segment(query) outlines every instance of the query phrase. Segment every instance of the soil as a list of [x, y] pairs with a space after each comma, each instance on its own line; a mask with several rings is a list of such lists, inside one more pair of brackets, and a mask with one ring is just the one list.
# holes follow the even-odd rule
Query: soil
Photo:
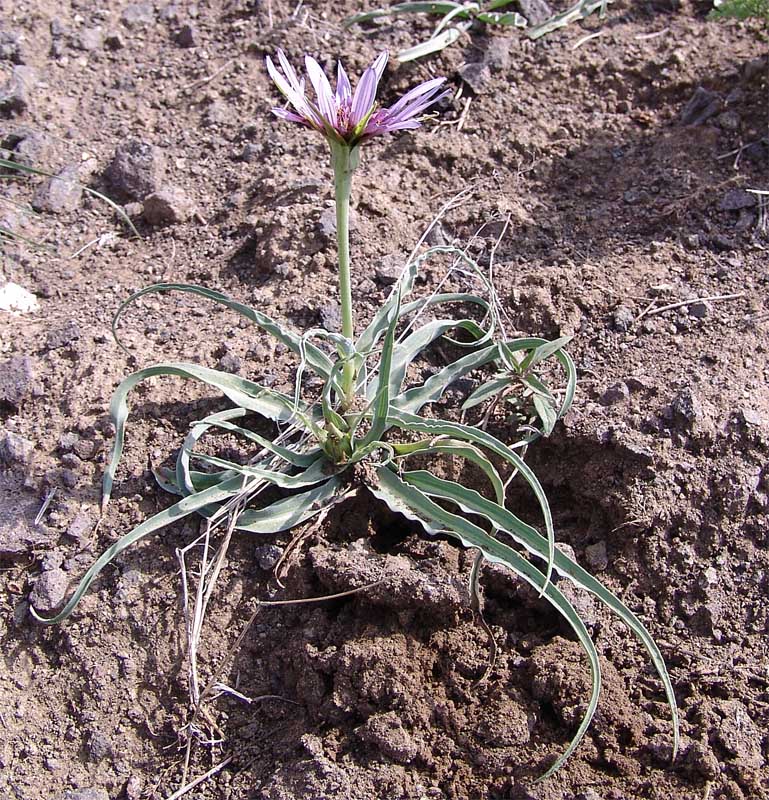
[[[419, 80], [442, 74], [461, 92], [419, 131], [368, 145], [355, 181], [353, 231], [356, 309], [360, 325], [386, 296], [387, 271], [404, 259], [441, 205], [465, 190], [431, 239], [465, 244], [482, 262], [508, 222], [494, 259], [498, 287], [515, 335], [569, 336], [581, 379], [573, 410], [529, 455], [554, 508], [558, 540], [641, 615], [667, 658], [682, 714], [682, 750], [672, 767], [670, 722], [660, 685], [632, 634], [589, 599], [576, 597], [601, 654], [605, 679], [601, 708], [582, 746], [551, 780], [534, 782], [569, 741], [587, 699], [588, 672], [579, 647], [553, 613], [507, 574], [486, 567], [483, 578], [485, 615], [501, 647], [485, 681], [490, 646], [465, 597], [472, 554], [432, 539], [362, 497], [336, 509], [302, 546], [280, 591], [270, 570], [273, 539], [236, 536], [208, 621], [200, 667], [207, 677], [234, 643], [255, 597], [309, 597], [352, 588], [386, 568], [400, 573], [395, 588], [313, 605], [268, 608], [260, 614], [223, 678], [255, 703], [224, 695], [209, 706], [208, 740], [193, 748], [190, 778], [231, 760], [185, 796], [245, 800], [412, 798], [746, 799], [769, 797], [769, 466], [769, 267], [766, 216], [748, 189], [769, 189], [767, 35], [759, 23], [707, 22], [708, 3], [618, 0], [608, 12], [534, 42], [508, 29], [479, 30], [428, 61], [388, 67], [381, 94], [386, 105]], [[1, 184], [4, 199], [38, 207], [37, 216], [3, 202], [1, 223], [52, 248], [5, 247], [1, 276], [36, 295], [38, 311], [0, 314], [0, 598], [0, 797], [24, 800], [165, 798], [180, 786], [188, 695], [176, 549], [194, 538], [198, 522], [176, 525], [120, 556], [62, 627], [42, 627], [29, 616], [29, 600], [54, 607], [101, 550], [168, 501], [149, 471], [173, 455], [190, 421], [228, 404], [201, 386], [175, 379], [152, 380], [134, 393], [126, 456], [112, 502], [97, 529], [99, 485], [112, 434], [107, 405], [118, 382], [130, 369], [168, 359], [217, 366], [288, 389], [295, 364], [230, 312], [178, 295], [148, 297], [127, 312], [120, 329], [130, 357], [110, 338], [110, 318], [130, 292], [156, 281], [197, 283], [223, 291], [300, 329], [337, 319], [329, 155], [320, 137], [277, 121], [268, 112], [277, 95], [264, 70], [264, 56], [282, 46], [295, 61], [307, 50], [329, 67], [338, 55], [355, 75], [381, 50], [407, 47], [431, 29], [413, 17], [344, 32], [338, 23], [359, 4], [219, 2], [177, 5], [1, 0], [0, 75], [14, 97], [0, 106], [0, 139], [19, 159], [65, 175], [55, 186], [37, 177]], [[134, 238], [104, 202], [80, 191], [75, 178], [125, 204], [142, 236]], [[536, 524], [533, 500], [520, 490], [510, 500]], [[441, 277], [438, 263], [425, 272], [425, 292]], [[38, 526], [33, 519], [52, 489], [57, 489]]]

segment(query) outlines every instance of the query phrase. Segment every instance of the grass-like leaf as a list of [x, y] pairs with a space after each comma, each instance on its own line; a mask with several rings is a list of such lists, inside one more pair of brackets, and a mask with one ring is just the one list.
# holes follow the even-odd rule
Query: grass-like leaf
[[559, 612], [574, 630], [588, 657], [590, 663], [592, 680], [591, 696], [585, 713], [576, 733], [565, 751], [541, 778], [551, 776], [570, 756], [584, 737], [597, 708], [601, 685], [601, 672], [597, 651], [582, 620], [570, 602], [555, 585], [532, 564], [510, 547], [500, 542], [465, 518], [447, 511], [435, 503], [418, 488], [403, 481], [389, 468], [381, 467], [377, 470], [378, 486], [371, 489], [372, 493], [387, 504], [392, 509], [423, 525], [428, 532], [434, 534], [444, 533], [456, 538], [466, 547], [477, 548], [487, 560], [503, 565], [517, 574], [540, 592]]

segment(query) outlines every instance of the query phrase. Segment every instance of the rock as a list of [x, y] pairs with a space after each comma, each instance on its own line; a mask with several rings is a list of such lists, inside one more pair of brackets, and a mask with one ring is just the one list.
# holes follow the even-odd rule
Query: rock
[[744, 65], [743, 72], [746, 81], [750, 81], [757, 77], [764, 75], [765, 76], [769, 67], [769, 60], [766, 56], [755, 58], [749, 61]]
[[491, 72], [488, 66], [483, 62], [474, 62], [465, 64], [456, 71], [464, 83], [471, 89], [474, 94], [481, 94], [488, 89], [488, 85], [491, 79]]
[[118, 147], [105, 175], [115, 189], [134, 199], [141, 200], [154, 192], [160, 192], [166, 170], [166, 157], [160, 149], [146, 142], [134, 139], [126, 142]]
[[50, 139], [44, 134], [38, 131], [32, 130], [27, 130], [14, 146], [13, 151], [13, 160], [17, 163], [31, 167], [37, 167], [46, 162], [51, 144]]
[[105, 38], [104, 42], [107, 48], [113, 51], [119, 50], [125, 48], [125, 41], [119, 32], [110, 32]]
[[136, 775], [132, 775], [127, 781], [125, 789], [126, 800], [140, 800], [142, 792], [142, 787], [141, 780]]
[[169, 188], [151, 194], [144, 199], [144, 205], [143, 216], [149, 224], [155, 226], [160, 225], [175, 224], [187, 221], [192, 215], [194, 208], [192, 201], [178, 188]]
[[101, 27], [95, 27], [91, 28], [86, 28], [81, 31], [76, 39], [75, 46], [79, 49], [87, 52], [91, 52], [100, 49], [104, 43], [104, 34]]
[[694, 431], [698, 429], [704, 418], [704, 411], [699, 397], [687, 386], [676, 395], [671, 404], [671, 408], [674, 422], [687, 430]]
[[16, 314], [31, 313], [39, 310], [39, 306], [36, 296], [18, 284], [11, 282], [0, 284], [0, 311], [4, 311]]
[[405, 729], [401, 720], [394, 711], [372, 715], [364, 724], [355, 730], [356, 737], [363, 742], [373, 747], [377, 755], [381, 754], [399, 764], [408, 764], [416, 759], [420, 751], [419, 747], [409, 732]]
[[8, 81], [0, 91], [0, 112], [11, 114], [21, 114], [29, 109], [31, 93], [37, 81], [37, 74], [33, 68], [26, 66], [15, 66]]
[[110, 800], [108, 794], [105, 790], [97, 788], [85, 788], [87, 789], [70, 790], [66, 790], [60, 800]]
[[22, 50], [22, 35], [15, 31], [0, 31], [0, 61], [9, 61], [18, 65], [24, 64], [24, 60]]
[[710, 748], [700, 742], [695, 741], [683, 752], [683, 765], [686, 771], [707, 781], [714, 780], [720, 773], [720, 766], [717, 759]]
[[735, 211], [756, 206], [757, 202], [756, 195], [743, 189], [735, 188], [726, 192], [719, 202], [718, 207], [719, 211]]
[[180, 47], [187, 48], [191, 48], [197, 46], [198, 42], [198, 33], [196, 28], [189, 24], [184, 24], [178, 31], [175, 36], [175, 41]]
[[18, 491], [0, 474], [0, 555], [5, 556], [28, 555], [34, 548], [51, 546], [56, 537], [55, 532], [43, 525], [34, 526], [34, 520], [41, 505], [41, 500], [31, 500], [22, 493]]
[[45, 211], [56, 214], [74, 211], [79, 207], [82, 198], [83, 188], [79, 181], [79, 171], [77, 166], [69, 166], [60, 171], [56, 176], [49, 179], [40, 186], [33, 197], [32, 204], [33, 208], [38, 211]]
[[511, 62], [510, 52], [512, 44], [512, 38], [499, 36], [494, 36], [487, 41], [483, 56], [483, 60], [492, 72], [504, 72], [509, 69]]
[[277, 545], [271, 544], [266, 544], [255, 548], [254, 554], [258, 564], [261, 569], [267, 571], [271, 571], [276, 566], [283, 554], [283, 549]]
[[614, 405], [628, 399], [630, 395], [630, 390], [626, 383], [620, 381], [607, 388], [599, 399], [599, 403], [604, 406], [609, 406]]
[[721, 128], [728, 131], [735, 132], [739, 130], [741, 126], [741, 117], [735, 110], [727, 110], [718, 115], [716, 122]]
[[240, 154], [239, 158], [246, 163], [251, 163], [257, 160], [262, 150], [261, 146], [250, 142], [245, 144]]
[[341, 330], [342, 322], [341, 310], [339, 304], [334, 301], [322, 304], [318, 311], [322, 326], [329, 332], [337, 332]]
[[102, 732], [97, 730], [92, 733], [87, 742], [87, 748], [89, 760], [93, 762], [99, 762], [112, 755], [112, 743], [109, 737]]
[[75, 320], [71, 320], [62, 327], [53, 330], [49, 332], [46, 342], [46, 349], [51, 350], [58, 349], [72, 345], [76, 341], [80, 339], [82, 334], [80, 327]]
[[718, 710], [724, 716], [719, 725], [710, 730], [710, 736], [743, 766], [759, 769], [764, 765], [764, 759], [761, 752], [761, 742], [764, 734], [753, 721], [745, 705], [738, 700], [728, 700], [720, 703]]
[[623, 199], [626, 204], [631, 205], [635, 205], [648, 204], [651, 200], [651, 196], [648, 191], [640, 187], [632, 187], [623, 193]]
[[238, 374], [242, 368], [242, 360], [236, 354], [227, 352], [219, 360], [217, 367], [220, 370], [233, 374]]
[[530, 26], [538, 25], [544, 22], [554, 15], [553, 10], [545, 0], [518, 0], [518, 7], [521, 13], [527, 20]]
[[96, 517], [92, 514], [86, 511], [81, 510], [75, 516], [69, 524], [66, 533], [70, 537], [80, 542], [86, 541], [96, 524]]
[[322, 211], [318, 220], [317, 226], [317, 230], [321, 237], [328, 241], [333, 241], [336, 236], [336, 213], [335, 208], [329, 207]]
[[378, 281], [384, 285], [391, 285], [396, 283], [404, 269], [404, 259], [398, 254], [392, 254], [383, 257], [379, 264], [375, 268], [375, 275]]
[[50, 612], [57, 608], [65, 598], [69, 584], [69, 578], [66, 572], [60, 568], [43, 571], [36, 581], [29, 598], [32, 607], [41, 612]]
[[10, 431], [0, 434], [0, 461], [4, 462], [8, 465], [19, 464], [26, 465], [30, 464], [33, 459], [35, 448], [35, 444], [30, 440]]
[[122, 11], [120, 19], [125, 26], [132, 29], [148, 26], [153, 24], [155, 20], [154, 4], [148, 2], [146, 3], [137, 3], [129, 5]]
[[585, 548], [585, 557], [592, 570], [598, 571], [602, 571], [606, 569], [608, 565], [608, 559], [606, 541], [600, 541]]
[[703, 319], [710, 315], [711, 309], [710, 304], [704, 301], [698, 301], [687, 306], [689, 316], [698, 319]]
[[468, 593], [461, 578], [457, 575], [448, 573], [435, 559], [425, 559], [415, 562], [403, 555], [393, 556], [381, 556], [374, 551], [367, 540], [356, 540], [345, 548], [335, 548], [325, 543], [309, 549], [310, 559], [321, 583], [332, 592], [343, 591], [379, 581], [386, 578], [386, 582], [371, 588], [359, 595], [368, 602], [398, 611], [417, 610], [443, 616], [468, 608], [469, 602]]
[[706, 121], [720, 112], [722, 108], [722, 101], [719, 95], [702, 87], [697, 87], [694, 93], [683, 110], [680, 118], [681, 124], [686, 125], [697, 126], [702, 124]]
[[17, 410], [23, 402], [32, 398], [40, 393], [40, 388], [37, 383], [37, 375], [35, 362], [30, 356], [25, 355], [21, 356], [14, 356], [0, 365], [0, 405], [7, 404]]
[[629, 306], [621, 305], [614, 310], [612, 317], [614, 327], [618, 330], [623, 331], [629, 330], [635, 319], [635, 313]]

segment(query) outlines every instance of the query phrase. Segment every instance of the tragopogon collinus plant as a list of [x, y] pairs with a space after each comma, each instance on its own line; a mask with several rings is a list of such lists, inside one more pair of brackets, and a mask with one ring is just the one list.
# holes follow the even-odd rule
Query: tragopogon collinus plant
[[[142, 369], [124, 379], [110, 404], [117, 436], [103, 484], [103, 505], [107, 503], [122, 454], [130, 389], [150, 376], [173, 375], [202, 381], [223, 393], [236, 406], [194, 422], [178, 454], [175, 470], [157, 470], [159, 484], [182, 499], [125, 535], [96, 560], [62, 610], [46, 623], [66, 620], [100, 571], [128, 546], [176, 520], [197, 512], [210, 522], [227, 517], [228, 529], [266, 535], [299, 526], [359, 491], [368, 492], [433, 535], [447, 535], [478, 552], [470, 588], [476, 598], [478, 573], [484, 559], [504, 565], [534, 587], [568, 622], [586, 652], [592, 675], [592, 691], [586, 712], [568, 747], [545, 774], [556, 771], [583, 738], [597, 705], [601, 682], [598, 653], [579, 614], [551, 577], [554, 573], [596, 596], [634, 632], [648, 652], [663, 683], [673, 718], [675, 752], [678, 744], [678, 720], [672, 686], [660, 651], [639, 619], [614, 594], [555, 546], [552, 518], [543, 487], [522, 458], [528, 446], [551, 430], [572, 404], [577, 372], [564, 347], [566, 339], [506, 338], [492, 278], [457, 247], [434, 247], [410, 258], [390, 295], [365, 328], [356, 335], [351, 304], [348, 218], [351, 178], [362, 142], [381, 133], [418, 127], [418, 115], [442, 96], [442, 78], [421, 84], [388, 109], [376, 109], [375, 93], [387, 59], [382, 54], [364, 74], [354, 92], [341, 65], [335, 92], [317, 63], [308, 57], [306, 66], [316, 99], [307, 96], [304, 83], [279, 51], [282, 76], [268, 58], [267, 69], [294, 109], [275, 109], [276, 115], [319, 131], [331, 145], [336, 183], [343, 332], [315, 329], [298, 335], [265, 314], [209, 289], [181, 284], [155, 284], [131, 296], [118, 310], [112, 329], [126, 306], [145, 294], [175, 290], [198, 295], [235, 311], [287, 346], [299, 359], [293, 397], [238, 376], [192, 364], [166, 363]], [[426, 298], [410, 299], [419, 269], [425, 260], [441, 254], [450, 255], [464, 278], [474, 277], [483, 293], [436, 291]], [[484, 493], [408, 465], [414, 456], [448, 457], [476, 464], [489, 482]], [[487, 412], [474, 424], [425, 415], [424, 408], [440, 400], [448, 387], [469, 376], [479, 384], [464, 403], [463, 417], [487, 405]], [[257, 446], [246, 466], [195, 451], [198, 441], [212, 428], [230, 432]], [[409, 368], [431, 344], [442, 337], [466, 353], [423, 381], [411, 381]], [[532, 489], [541, 510], [544, 532], [523, 521], [505, 505], [508, 485], [518, 477]], [[516, 398], [517, 416], [506, 443], [487, 431], [485, 423], [503, 399]], [[449, 303], [476, 309], [480, 320], [439, 315], [417, 326], [421, 312], [438, 310]], [[247, 416], [258, 415], [277, 426], [272, 439], [243, 426]], [[542, 367], [554, 361], [566, 377], [560, 392], [548, 387]], [[304, 397], [302, 376], [309, 369], [323, 380], [319, 398]], [[270, 503], [261, 502], [263, 490], [276, 486], [284, 495]], [[451, 331], [462, 331], [462, 339], [448, 338]]]

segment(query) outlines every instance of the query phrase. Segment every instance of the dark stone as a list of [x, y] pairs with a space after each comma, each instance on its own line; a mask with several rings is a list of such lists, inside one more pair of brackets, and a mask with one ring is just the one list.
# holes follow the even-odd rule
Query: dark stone
[[628, 399], [630, 395], [630, 391], [626, 383], [620, 381], [609, 387], [601, 396], [599, 400], [601, 405], [608, 406], [614, 405]]
[[4, 87], [0, 89], [0, 112], [14, 115], [23, 113], [29, 109], [31, 92], [37, 81], [37, 74], [33, 68], [26, 66], [14, 66], [11, 75]]
[[176, 43], [181, 47], [186, 48], [191, 48], [197, 46], [198, 42], [198, 33], [196, 28], [189, 24], [184, 24], [176, 34], [175, 39]]
[[4, 462], [9, 465], [17, 464], [26, 465], [30, 464], [34, 456], [35, 446], [33, 442], [11, 431], [6, 431], [0, 435], [0, 461]]
[[336, 235], [336, 212], [334, 207], [330, 207], [323, 210], [320, 215], [317, 226], [318, 233], [326, 240], [331, 241], [335, 239]]
[[530, 26], [538, 25], [546, 21], [554, 15], [553, 10], [545, 0], [518, 0], [518, 6], [522, 15], [526, 18]]
[[471, 62], [463, 65], [456, 71], [464, 83], [471, 89], [474, 94], [480, 94], [487, 90], [491, 77], [491, 73], [489, 68], [484, 62]]
[[261, 152], [261, 146], [250, 142], [245, 144], [240, 154], [240, 160], [241, 160], [247, 163], [251, 163], [257, 160]]
[[81, 329], [76, 321], [71, 320], [62, 327], [51, 331], [47, 337], [46, 346], [48, 350], [58, 349], [64, 347], [69, 346], [81, 338]]
[[180, 189], [172, 187], [148, 195], [144, 200], [143, 216], [149, 224], [155, 226], [181, 223], [189, 219], [193, 212], [193, 204], [190, 200]]
[[704, 414], [702, 406], [698, 396], [688, 387], [679, 392], [673, 400], [671, 406], [674, 420], [685, 429], [694, 430], [701, 424]]
[[101, 731], [94, 731], [89, 738], [87, 743], [87, 747], [89, 759], [94, 762], [99, 762], [112, 755], [112, 743], [109, 737]]
[[383, 257], [380, 263], [375, 268], [375, 274], [377, 279], [381, 284], [388, 285], [395, 284], [403, 271], [404, 265], [404, 259], [398, 254], [392, 254]]
[[332, 301], [324, 304], [319, 308], [318, 312], [322, 326], [328, 331], [333, 332], [341, 331], [342, 323], [341, 309], [338, 303]]
[[21, 34], [15, 31], [0, 31], [0, 61], [9, 61], [18, 65], [24, 64], [24, 59], [21, 46], [22, 38]]
[[238, 374], [242, 367], [242, 360], [236, 354], [227, 352], [221, 357], [218, 363], [218, 369], [233, 374]]
[[50, 612], [57, 608], [65, 598], [69, 585], [69, 577], [63, 569], [56, 568], [42, 572], [36, 581], [29, 598], [32, 607], [41, 612]]
[[753, 208], [757, 203], [756, 195], [743, 189], [736, 188], [727, 191], [721, 199], [718, 206], [719, 210], [724, 211], [736, 211], [747, 208]]
[[114, 51], [122, 49], [125, 47], [125, 41], [119, 32], [110, 32], [105, 39], [105, 44], [109, 49]]
[[166, 166], [165, 156], [160, 149], [146, 142], [134, 139], [126, 142], [118, 147], [112, 161], [106, 171], [106, 176], [115, 189], [137, 200], [141, 200], [154, 192], [159, 192], [165, 176]]
[[35, 364], [31, 357], [26, 356], [14, 356], [0, 365], [0, 403], [8, 404], [15, 408], [19, 407], [21, 403], [39, 394]]
[[72, 520], [69, 525], [66, 532], [68, 536], [81, 542], [86, 540], [96, 524], [96, 519], [93, 515], [86, 511], [79, 511]]
[[276, 566], [283, 554], [283, 550], [279, 546], [272, 544], [266, 544], [256, 548], [254, 552], [257, 562], [260, 568], [265, 571], [271, 571]]
[[136, 3], [128, 6], [121, 12], [121, 21], [127, 28], [139, 28], [154, 24], [155, 19], [155, 13], [153, 3]]
[[79, 180], [79, 171], [77, 166], [69, 166], [60, 171], [56, 176], [49, 179], [39, 187], [34, 196], [32, 202], [33, 208], [38, 211], [45, 211], [56, 214], [75, 211], [80, 205], [83, 192], [83, 188]]
[[681, 113], [680, 121], [684, 125], [698, 126], [717, 114], [721, 111], [723, 105], [721, 97], [717, 94], [698, 86], [694, 93]]
[[615, 309], [612, 317], [614, 326], [617, 330], [626, 331], [631, 327], [635, 319], [635, 314], [631, 308], [627, 306], [621, 305]]

